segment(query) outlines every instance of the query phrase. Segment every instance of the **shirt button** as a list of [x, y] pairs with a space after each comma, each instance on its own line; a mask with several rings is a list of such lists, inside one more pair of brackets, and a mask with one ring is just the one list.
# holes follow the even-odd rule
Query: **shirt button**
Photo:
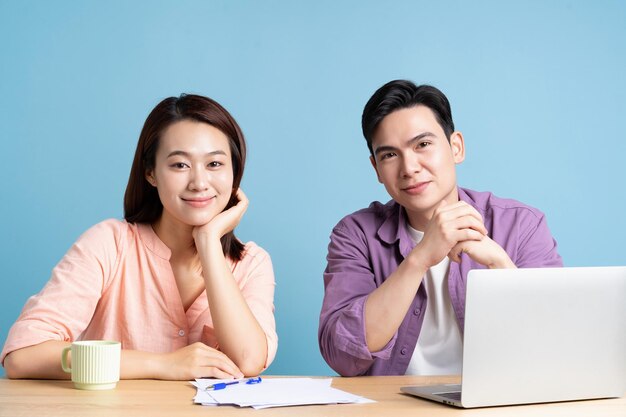
[[402, 348], [400, 352], [402, 356], [403, 355], [406, 355], [407, 351], [407, 350], [406, 348]]
[[180, 331], [179, 329], [178, 335], [182, 337], [183, 336], [185, 335], [185, 331], [181, 329]]
[[415, 309], [413, 313], [415, 316], [419, 316], [421, 312], [422, 311], [418, 308], [416, 309]]

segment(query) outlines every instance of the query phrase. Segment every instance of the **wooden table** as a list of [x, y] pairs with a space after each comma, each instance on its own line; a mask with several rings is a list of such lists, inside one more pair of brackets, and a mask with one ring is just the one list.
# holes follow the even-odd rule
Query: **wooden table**
[[78, 416], [82, 417], [95, 416], [147, 416], [152, 417], [169, 416], [309, 416], [422, 416], [426, 417], [449, 416], [528, 416], [532, 417], [545, 416], [555, 417], [596, 416], [626, 417], [626, 398], [603, 400], [597, 400], [463, 410], [401, 394], [399, 386], [459, 382], [459, 377], [426, 377], [398, 376], [387, 377], [334, 378], [332, 385], [337, 388], [378, 401], [371, 404], [349, 404], [277, 408], [258, 410], [228, 406], [214, 407], [195, 405], [192, 400], [197, 390], [186, 381], [127, 380], [119, 382], [116, 389], [108, 391], [83, 391], [74, 389], [70, 381], [27, 380], [14, 380], [0, 379], [0, 416], [61, 416], [65, 417]]

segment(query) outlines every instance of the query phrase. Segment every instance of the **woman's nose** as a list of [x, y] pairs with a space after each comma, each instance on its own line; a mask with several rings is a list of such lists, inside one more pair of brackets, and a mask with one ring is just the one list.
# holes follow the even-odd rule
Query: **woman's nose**
[[208, 179], [208, 175], [204, 169], [192, 168], [191, 173], [189, 184], [189, 189], [196, 191], [202, 191], [207, 189], [209, 183]]

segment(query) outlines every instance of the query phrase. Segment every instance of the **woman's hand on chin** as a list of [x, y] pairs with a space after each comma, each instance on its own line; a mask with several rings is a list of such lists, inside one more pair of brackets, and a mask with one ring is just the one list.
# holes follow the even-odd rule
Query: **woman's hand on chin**
[[219, 240], [223, 236], [235, 229], [241, 220], [250, 202], [240, 187], [235, 194], [239, 202], [232, 207], [220, 213], [205, 225], [193, 227], [193, 236], [194, 240], [198, 245], [198, 240], [207, 238]]

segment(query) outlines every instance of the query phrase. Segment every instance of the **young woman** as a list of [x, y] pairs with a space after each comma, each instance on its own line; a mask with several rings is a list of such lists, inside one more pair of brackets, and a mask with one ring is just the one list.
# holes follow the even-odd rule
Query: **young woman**
[[121, 379], [146, 378], [185, 380], [201, 377], [236, 378], [258, 374], [270, 364], [276, 354], [277, 342], [273, 312], [274, 276], [269, 254], [252, 242], [242, 244], [233, 233], [249, 203], [240, 187], [246, 154], [244, 137], [237, 123], [223, 107], [209, 98], [194, 95], [166, 98], [155, 107], [146, 120], [139, 139], [124, 200], [125, 221], [108, 220], [96, 225], [83, 234], [54, 269], [50, 280], [40, 293], [30, 298], [10, 331], [0, 358], [9, 378], [69, 378], [61, 369], [61, 350], [75, 340], [117, 340], [122, 342]]

